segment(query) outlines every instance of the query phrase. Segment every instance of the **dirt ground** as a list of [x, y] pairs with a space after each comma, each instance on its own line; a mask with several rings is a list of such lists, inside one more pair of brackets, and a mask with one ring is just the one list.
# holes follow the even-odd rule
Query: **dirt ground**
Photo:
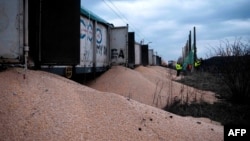
[[[57, 141], [99, 141], [110, 140], [115, 141], [119, 140], [124, 141], [132, 140], [153, 141], [157, 141], [173, 140], [177, 141], [190, 140], [196, 141], [204, 140], [219, 141], [223, 140], [223, 126], [214, 124], [197, 118], [187, 117], [183, 117], [167, 112], [155, 107], [156, 102], [152, 100], [153, 96], [146, 93], [148, 91], [164, 96], [164, 95], [156, 90], [156, 86], [152, 81], [164, 84], [163, 77], [156, 78], [146, 73], [142, 74], [139, 69], [133, 70], [121, 67], [114, 67], [100, 77], [107, 77], [107, 81], [100, 81], [96, 80], [95, 83], [103, 84], [102, 89], [108, 91], [115, 83], [117, 88], [112, 92], [102, 92], [67, 79], [47, 72], [29, 70], [25, 71], [21, 68], [12, 68], [0, 73], [0, 140], [4, 141], [23, 140], [27, 141], [31, 140], [42, 141], [46, 140]], [[123, 79], [127, 79], [127, 71], [133, 77], [126, 86]], [[115, 93], [119, 88], [123, 88], [122, 94]], [[142, 87], [141, 94], [134, 92]], [[161, 71], [162, 68], [158, 68], [153, 71]], [[106, 74], [113, 75], [109, 78]], [[143, 82], [147, 85], [138, 84]]]

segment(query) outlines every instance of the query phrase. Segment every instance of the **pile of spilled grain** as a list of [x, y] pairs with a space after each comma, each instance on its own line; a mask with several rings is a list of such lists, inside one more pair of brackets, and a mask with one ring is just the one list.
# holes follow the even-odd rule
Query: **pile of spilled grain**
[[101, 92], [74, 82], [56, 75], [40, 71], [34, 71], [28, 70], [25, 72], [20, 68], [13, 68], [0, 73], [0, 140], [8, 141], [9, 140], [25, 140], [76, 141], [80, 140], [99, 141], [107, 140], [118, 141], [116, 140], [124, 141], [132, 140], [153, 141], [174, 140], [176, 141], [191, 140], [195, 141], [206, 140], [216, 141], [223, 140], [223, 127], [220, 125], [215, 125], [195, 118], [178, 116], [151, 106], [141, 103], [113, 93]]
[[165, 107], [167, 104], [171, 104], [175, 100], [180, 100], [184, 102], [203, 101], [211, 103], [217, 101], [214, 93], [198, 90], [194, 88], [172, 81], [177, 78], [175, 78], [175, 72], [169, 69], [157, 66], [150, 66], [148, 67], [140, 66], [134, 69], [134, 70], [120, 66], [113, 66], [112, 68], [99, 77], [88, 84], [87, 85], [92, 88], [102, 91], [115, 93], [120, 95], [125, 96], [145, 104], [161, 108]]

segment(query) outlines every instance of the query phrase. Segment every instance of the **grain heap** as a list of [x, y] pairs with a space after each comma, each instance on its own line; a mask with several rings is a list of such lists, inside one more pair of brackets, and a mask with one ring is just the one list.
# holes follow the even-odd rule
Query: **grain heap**
[[218, 141], [223, 140], [223, 126], [211, 124], [191, 117], [181, 117], [141, 103], [113, 93], [108, 93], [102, 92], [92, 89], [56, 75], [40, 71], [34, 71], [28, 70], [25, 72], [19, 68], [13, 68], [0, 73], [0, 140], [8, 141], [9, 140], [28, 140], [73, 141], [81, 140], [86, 141], [99, 141], [107, 140], [116, 141], [139, 140], [143, 141], [171, 140], [179, 141], [188, 140], [205, 140]]
[[165, 107], [167, 104], [171, 104], [173, 101], [178, 99], [184, 101], [192, 102], [193, 101], [199, 101], [201, 100], [212, 103], [216, 101], [215, 94], [211, 92], [207, 92], [195, 89], [191, 87], [172, 81], [175, 76], [175, 72], [166, 68], [155, 66], [146, 67], [140, 66], [134, 70], [120, 66], [114, 66], [106, 72], [101, 76], [95, 80], [89, 83], [88, 86], [101, 91], [107, 92], [111, 92], [116, 93], [120, 95], [125, 96], [142, 103], [161, 108]]

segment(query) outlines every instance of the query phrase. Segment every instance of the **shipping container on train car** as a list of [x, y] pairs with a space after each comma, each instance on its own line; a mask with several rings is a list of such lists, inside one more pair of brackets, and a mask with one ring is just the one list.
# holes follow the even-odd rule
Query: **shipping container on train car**
[[161, 57], [160, 57], [156, 54], [154, 54], [153, 57], [153, 65], [155, 65], [160, 66], [161, 64]]
[[128, 35], [128, 67], [133, 68], [134, 68], [135, 64], [135, 33], [133, 32], [129, 32]]
[[58, 1], [44, 0], [40, 0], [33, 1], [29, 0], [29, 20], [30, 34], [29, 32], [30, 38], [30, 45], [32, 56], [35, 60], [35, 63], [39, 63], [42, 65], [60, 66], [61, 65], [75, 65], [79, 63], [79, 50], [80, 40], [79, 41], [80, 32], [79, 34], [80, 28], [79, 24], [80, 22], [79, 16], [80, 14], [80, 0], [71, 1], [65, 0], [60, 0], [60, 4]]
[[161, 66], [162, 66], [162, 61], [160, 56], [156, 56], [156, 65]]
[[153, 61], [152, 65], [157, 65], [156, 60], [157, 59], [157, 55], [155, 54], [153, 54], [152, 59], [153, 57]]
[[76, 66], [76, 74], [87, 73], [105, 71], [109, 65], [109, 56], [108, 52], [109, 48], [109, 41], [108, 32], [110, 27], [109, 23], [93, 13], [85, 8], [81, 8], [80, 25], [80, 62], [81, 63]]
[[80, 4], [80, 0], [71, 1], [65, 0], [61, 0], [59, 5], [57, 1], [45, 0], [38, 0], [34, 1], [28, 0], [1, 0], [0, 3], [0, 51], [0, 64], [4, 63], [13, 64], [17, 63], [26, 66], [35, 64], [36, 66], [47, 65], [54, 66], [65, 65], [69, 65], [71, 66], [77, 64], [79, 60], [79, 56], [77, 53], [79, 49], [79, 31], [80, 29], [79, 24]]
[[125, 26], [111, 28], [110, 33], [110, 42], [111, 60], [111, 64], [116, 65], [122, 64], [127, 66], [128, 62], [128, 26], [129, 25]]
[[142, 62], [141, 59], [142, 61], [141, 54], [141, 44], [140, 44], [136, 42], [135, 41], [135, 46], [134, 44], [135, 50], [135, 66], [138, 66], [142, 64]]
[[149, 65], [153, 65], [154, 63], [154, 61], [153, 58], [154, 60], [153, 55], [153, 49], [148, 49], [148, 61]]
[[105, 25], [97, 23], [96, 30], [96, 40], [95, 53], [96, 51], [95, 60], [96, 64], [95, 65], [95, 71], [97, 72], [101, 72], [106, 70], [109, 65], [109, 52], [110, 48], [109, 44], [108, 31], [109, 31], [107, 25]]
[[148, 45], [142, 45], [141, 48], [141, 58], [142, 64], [143, 66], [147, 66], [149, 63], [148, 59], [149, 61], [148, 56]]
[[0, 3], [0, 64], [5, 63], [23, 63], [24, 59], [24, 36], [23, 38], [24, 32], [23, 34], [24, 28], [24, 10], [25, 10], [23, 6], [24, 5], [22, 0], [1, 0]]
[[54, 1], [48, 0], [28, 0], [29, 6], [29, 41], [30, 51], [29, 56], [34, 61], [35, 67], [47, 71], [61, 75], [67, 75], [68, 78], [72, 75], [72, 69], [75, 65], [79, 63], [80, 57], [79, 51], [80, 41], [79, 39], [80, 35], [80, 25], [79, 27], [80, 19], [79, 17], [80, 13], [80, 0], [69, 1], [67, 0]]
[[93, 37], [94, 39], [93, 32], [93, 20], [89, 19], [85, 17], [81, 16], [80, 19], [80, 53], [79, 51], [80, 57], [80, 65], [79, 63], [76, 67], [76, 73], [88, 73], [92, 71], [94, 60], [94, 56], [93, 58], [94, 52], [94, 46]]

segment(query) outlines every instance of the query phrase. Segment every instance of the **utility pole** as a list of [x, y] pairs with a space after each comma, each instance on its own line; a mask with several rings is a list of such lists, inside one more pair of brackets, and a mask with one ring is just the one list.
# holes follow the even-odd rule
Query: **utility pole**
[[191, 50], [191, 45], [192, 47], [191, 42], [191, 31], [190, 29], [189, 35], [189, 39], [188, 42], [189, 40], [188, 45], [188, 54]]
[[194, 63], [197, 59], [197, 53], [196, 40], [196, 29], [194, 25], [194, 37], [193, 41], [194, 51]]

